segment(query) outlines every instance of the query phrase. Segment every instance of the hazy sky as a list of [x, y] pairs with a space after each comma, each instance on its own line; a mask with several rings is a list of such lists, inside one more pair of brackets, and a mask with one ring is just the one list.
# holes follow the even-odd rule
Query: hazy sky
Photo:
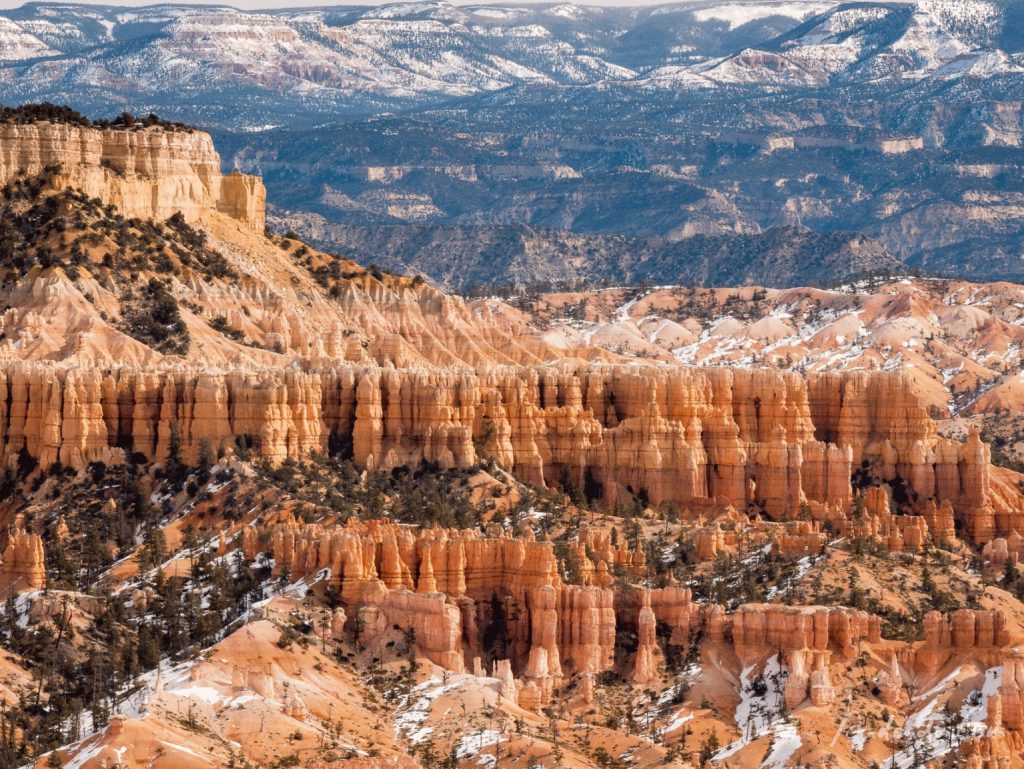
[[[290, 7], [343, 6], [358, 6], [381, 5], [403, 0], [354, 0], [350, 2], [339, 1], [318, 3], [307, 0], [236, 0], [221, 3], [205, 1], [199, 2], [192, 0], [114, 0], [107, 2], [100, 0], [71, 0], [83, 4], [90, 4], [120, 6], [136, 6], [155, 5], [164, 2], [168, 4], [189, 5], [225, 5], [246, 9], [268, 9]], [[576, 5], [599, 5], [617, 7], [664, 4], [676, 0], [587, 0]], [[553, 3], [559, 0], [481, 0], [448, 0], [457, 5], [512, 5], [532, 2]], [[0, 0], [0, 9], [18, 8], [27, 0]]]

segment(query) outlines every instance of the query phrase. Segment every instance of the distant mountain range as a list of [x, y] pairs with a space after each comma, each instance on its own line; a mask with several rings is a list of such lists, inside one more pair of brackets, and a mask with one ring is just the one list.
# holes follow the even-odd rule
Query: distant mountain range
[[453, 6], [441, 1], [253, 13], [215, 6], [154, 5], [142, 9], [35, 2], [0, 14], [0, 78], [8, 99], [44, 98], [73, 102], [85, 109], [106, 109], [111, 102], [180, 113], [203, 111], [207, 122], [251, 129], [286, 123], [294, 116], [339, 118], [421, 108], [525, 86], [678, 92], [719, 88], [797, 89], [890, 83], [899, 86], [929, 80], [948, 84], [968, 76], [1024, 83], [1024, 6], [983, 0], [923, 0], [919, 3], [800, 0], [698, 2], [633, 9], [588, 7], [566, 4], [527, 6]]
[[[484, 262], [489, 227], [508, 226], [587, 237], [621, 236], [670, 245], [697, 236], [716, 238], [729, 270], [673, 258], [649, 263], [699, 272], [650, 276], [657, 283], [753, 280], [769, 253], [751, 253], [752, 236], [782, 229], [829, 236], [804, 243], [843, 243], [856, 233], [872, 244], [870, 265], [879, 253], [928, 271], [980, 279], [1024, 279], [1024, 0], [921, 0], [917, 2], [703, 1], [630, 9], [570, 5], [456, 6], [436, 2], [247, 13], [229, 8], [165, 5], [131, 8], [35, 2], [0, 14], [0, 97], [6, 103], [44, 100], [66, 102], [93, 116], [110, 116], [111, 107], [191, 122], [214, 130], [227, 164], [264, 175], [279, 225], [345, 248], [355, 227], [456, 228], [464, 265]], [[463, 284], [415, 254], [390, 254], [390, 244], [407, 242], [398, 228], [371, 239], [385, 250], [377, 261], [408, 264], [448, 285]], [[832, 281], [837, 264], [824, 257], [790, 274], [786, 280]], [[557, 274], [564, 259], [534, 267]], [[467, 250], [467, 232], [480, 237], [477, 251]], [[866, 267], [853, 258], [843, 275]]]
[[904, 266], [873, 239], [851, 233], [817, 233], [789, 227], [772, 228], [760, 233], [737, 236], [696, 236], [677, 241], [619, 235], [592, 235], [520, 225], [503, 225], [448, 227], [412, 225], [355, 227], [347, 225], [311, 226], [301, 228], [318, 242], [343, 250], [345, 256], [364, 264], [373, 263], [400, 273], [429, 275], [445, 289], [466, 293], [507, 286], [539, 285], [552, 288], [580, 286], [654, 284], [668, 276], [682, 276], [695, 285], [726, 285], [745, 284], [783, 286], [836, 283], [868, 275], [899, 273]]

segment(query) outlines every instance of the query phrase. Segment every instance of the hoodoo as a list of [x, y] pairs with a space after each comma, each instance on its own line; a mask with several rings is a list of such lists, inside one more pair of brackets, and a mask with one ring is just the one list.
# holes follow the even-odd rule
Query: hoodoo
[[370, 469], [390, 469], [427, 462], [450, 468], [467, 468], [484, 456], [500, 457], [509, 469], [539, 485], [556, 485], [566, 479], [608, 503], [640, 494], [654, 506], [673, 504], [695, 510], [748, 506], [777, 521], [795, 518], [803, 505], [813, 518], [839, 523], [853, 508], [853, 470], [867, 465], [881, 482], [903, 482], [921, 516], [891, 520], [884, 494], [877, 510], [869, 488], [867, 509], [891, 535], [894, 549], [919, 548], [926, 535], [937, 541], [953, 535], [948, 512], [961, 519], [971, 540], [982, 543], [1024, 527], [1018, 511], [1019, 493], [992, 482], [989, 450], [974, 429], [963, 443], [939, 436], [904, 375], [883, 373], [824, 374], [801, 378], [794, 374], [737, 369], [663, 368], [607, 365], [518, 368], [493, 366], [453, 373], [358, 366], [305, 371], [261, 369], [200, 373], [188, 365], [150, 372], [122, 367], [82, 371], [41, 363], [7, 365], [0, 370], [0, 434], [8, 467], [25, 454], [46, 467], [58, 461], [75, 469], [131, 453], [162, 463], [168, 456], [173, 435], [182, 458], [194, 463], [203, 447], [222, 452], [243, 443], [271, 462], [307, 457], [332, 445], [351, 444], [355, 463]]
[[[700, 366], [555, 337], [544, 323], [493, 299], [469, 304], [416, 278], [393, 275], [267, 232], [262, 181], [236, 172], [225, 175], [208, 134], [153, 118], [100, 124], [46, 105], [18, 112], [0, 126], [0, 471], [1, 588], [0, 766], [166, 769], [236, 766], [376, 769], [589, 767], [783, 769], [800, 766], [1014, 769], [1024, 765], [1024, 663], [1016, 646], [1024, 636], [1024, 482], [986, 425], [943, 419], [919, 377], [906, 370]], [[751, 341], [784, 338], [778, 318], [761, 323]], [[267, 20], [260, 33], [271, 46], [291, 40]], [[317, 26], [342, 48], [340, 28]]]

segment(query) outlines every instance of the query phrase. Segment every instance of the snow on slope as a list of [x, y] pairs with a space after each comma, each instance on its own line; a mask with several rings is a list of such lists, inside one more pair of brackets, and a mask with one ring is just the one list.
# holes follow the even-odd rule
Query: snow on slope
[[[1000, 51], [989, 49], [1002, 24], [1001, 10], [988, 0], [922, 0], [917, 4], [860, 5], [817, 9], [822, 15], [789, 40], [746, 49], [719, 61], [708, 62], [695, 68], [703, 77], [722, 85], [767, 85], [789, 87], [819, 86], [835, 82], [874, 82], [893, 78], [916, 80], [931, 77], [947, 79], [965, 76], [988, 77], [1019, 72], [1019, 67]], [[787, 9], [787, 4], [721, 6], [696, 12], [707, 18], [718, 18], [736, 26], [772, 8]]]
[[[655, 288], [634, 296], [630, 289], [609, 289], [587, 293], [550, 294], [542, 298], [552, 316], [533, 320], [547, 343], [565, 347], [598, 346], [613, 352], [698, 365], [765, 365], [811, 370], [901, 368], [914, 377], [924, 398], [939, 411], [984, 412], [998, 409], [1005, 401], [1019, 400], [1024, 364], [1024, 288], [1006, 283], [982, 284], [920, 279], [892, 281], [876, 287], [850, 286], [828, 291], [816, 289], [717, 289]], [[582, 302], [586, 311], [576, 318], [564, 312]], [[489, 301], [492, 314], [500, 318], [505, 313], [500, 303]]]
[[15, 61], [49, 55], [55, 53], [44, 42], [13, 21], [0, 17], [0, 61]]
[[157, 6], [137, 8], [43, 4], [0, 13], [0, 80], [9, 86], [9, 100], [72, 99], [83, 91], [109, 93], [112, 101], [136, 94], [158, 106], [163, 98], [179, 102], [187, 94], [298, 99], [319, 110], [360, 105], [372, 111], [491, 93], [522, 83], [589, 87], [605, 90], [615, 84], [631, 84], [650, 91], [738, 86], [783, 89], [888, 80], [984, 78], [1022, 74], [1022, 65], [996, 47], [1005, 11], [989, 0], [919, 0], [915, 3], [865, 3], [852, 6], [825, 0], [725, 1], [629, 10], [564, 4], [537, 7], [455, 6], [445, 2], [405, 2], [369, 8], [244, 12], [224, 7]]
[[702, 8], [694, 12], [694, 16], [699, 22], [714, 20], [727, 23], [730, 29], [735, 29], [756, 20], [776, 16], [784, 16], [801, 20], [818, 13], [823, 13], [834, 5], [830, 3], [810, 2], [777, 2], [775, 3], [732, 3]]

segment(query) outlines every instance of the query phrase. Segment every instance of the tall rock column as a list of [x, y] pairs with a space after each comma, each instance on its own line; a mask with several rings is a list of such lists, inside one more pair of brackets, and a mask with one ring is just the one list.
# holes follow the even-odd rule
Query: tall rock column
[[635, 684], [648, 684], [657, 678], [659, 665], [660, 649], [657, 643], [656, 632], [656, 618], [651, 606], [651, 598], [648, 592], [644, 591], [639, 609], [637, 621], [637, 650], [631, 678]]
[[356, 462], [371, 470], [375, 469], [383, 463], [383, 411], [379, 378], [373, 373], [362, 377], [357, 385], [355, 422], [353, 433], [353, 455]]
[[19, 592], [42, 589], [46, 584], [45, 553], [41, 536], [19, 528], [12, 531], [3, 554], [3, 559], [0, 563], [0, 593]]

